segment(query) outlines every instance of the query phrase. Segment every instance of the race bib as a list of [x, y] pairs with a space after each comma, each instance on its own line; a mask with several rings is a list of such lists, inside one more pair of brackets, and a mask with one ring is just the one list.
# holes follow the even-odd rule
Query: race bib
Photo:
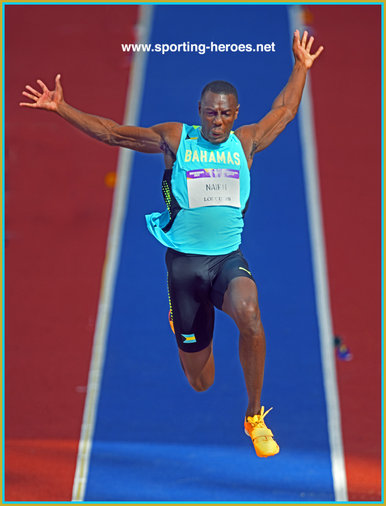
[[206, 206], [228, 206], [240, 208], [240, 188], [239, 171], [231, 169], [196, 169], [187, 171], [187, 186], [189, 202], [189, 207], [194, 208]]

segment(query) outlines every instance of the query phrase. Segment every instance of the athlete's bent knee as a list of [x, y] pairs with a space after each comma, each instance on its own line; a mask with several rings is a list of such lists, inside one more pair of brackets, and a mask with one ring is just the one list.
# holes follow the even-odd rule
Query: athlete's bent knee
[[186, 370], [185, 373], [191, 387], [197, 392], [204, 392], [213, 385], [214, 379], [214, 367], [201, 372], [200, 374], [189, 374]]
[[199, 392], [205, 391], [213, 384], [215, 373], [214, 361], [212, 351], [212, 347], [211, 345], [195, 353], [186, 353], [181, 350], [179, 351], [181, 364], [183, 368], [185, 375], [193, 389]]
[[199, 376], [194, 378], [187, 376], [189, 383], [194, 390], [198, 392], [203, 392], [207, 390], [213, 385], [214, 381], [214, 375], [209, 375], [211, 376], [205, 375], [206, 376], [202, 375]]

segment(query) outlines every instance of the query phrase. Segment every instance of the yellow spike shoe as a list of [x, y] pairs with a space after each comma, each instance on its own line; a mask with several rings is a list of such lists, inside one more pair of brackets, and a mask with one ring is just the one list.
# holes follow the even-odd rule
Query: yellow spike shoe
[[278, 453], [280, 449], [277, 443], [273, 438], [273, 434], [271, 430], [267, 428], [264, 419], [272, 408], [265, 412], [264, 411], [264, 407], [261, 407], [261, 413], [253, 416], [247, 416], [244, 422], [245, 432], [252, 440], [257, 456], [262, 457], [267, 457], [272, 456]]

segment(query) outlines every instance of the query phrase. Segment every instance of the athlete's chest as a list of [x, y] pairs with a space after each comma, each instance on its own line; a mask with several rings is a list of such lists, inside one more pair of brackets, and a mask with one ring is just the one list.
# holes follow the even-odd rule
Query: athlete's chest
[[245, 178], [249, 179], [249, 172], [246, 159], [241, 144], [237, 139], [231, 138], [226, 142], [219, 145], [214, 145], [203, 139], [200, 135], [194, 136], [187, 135], [181, 142], [173, 168], [173, 176], [174, 188], [178, 187], [186, 196], [189, 208], [194, 208], [208, 206], [229, 206], [238, 208], [242, 207], [240, 188], [248, 183]]
[[186, 139], [181, 145], [177, 155], [177, 162], [183, 167], [191, 169], [197, 168], [224, 169], [233, 169], [240, 170], [242, 162], [245, 157], [240, 143], [228, 142], [223, 145], [217, 146], [194, 139]]

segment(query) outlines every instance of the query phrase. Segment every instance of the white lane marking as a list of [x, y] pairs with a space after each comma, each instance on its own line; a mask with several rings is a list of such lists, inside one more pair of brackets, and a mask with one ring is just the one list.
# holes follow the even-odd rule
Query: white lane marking
[[[72, 501], [83, 501], [86, 488], [93, 437], [105, 356], [106, 343], [108, 335], [117, 272], [119, 263], [124, 221], [131, 176], [131, 170], [133, 159], [133, 151], [121, 148], [119, 152], [117, 171], [117, 182], [114, 194], [102, 279], [97, 318], [88, 381], [87, 391], [73, 487]], [[136, 125], [139, 117], [146, 63], [147, 53], [143, 51], [134, 53], [125, 107], [124, 124]], [[146, 43], [149, 39], [153, 14], [153, 6], [141, 4], [140, 9], [138, 27], [138, 43]]]
[[[305, 182], [305, 187], [310, 230], [314, 280], [320, 339], [321, 352], [324, 386], [326, 398], [328, 427], [335, 498], [336, 501], [347, 501], [347, 486], [341, 426], [340, 406], [337, 384], [332, 322], [331, 314], [326, 256], [320, 198], [317, 158], [317, 148], [314, 127], [313, 110], [310, 75], [308, 75], [299, 111], [299, 122]], [[302, 6], [294, 5], [289, 7], [289, 21], [291, 37], [296, 28], [303, 32], [304, 28], [301, 15]]]

